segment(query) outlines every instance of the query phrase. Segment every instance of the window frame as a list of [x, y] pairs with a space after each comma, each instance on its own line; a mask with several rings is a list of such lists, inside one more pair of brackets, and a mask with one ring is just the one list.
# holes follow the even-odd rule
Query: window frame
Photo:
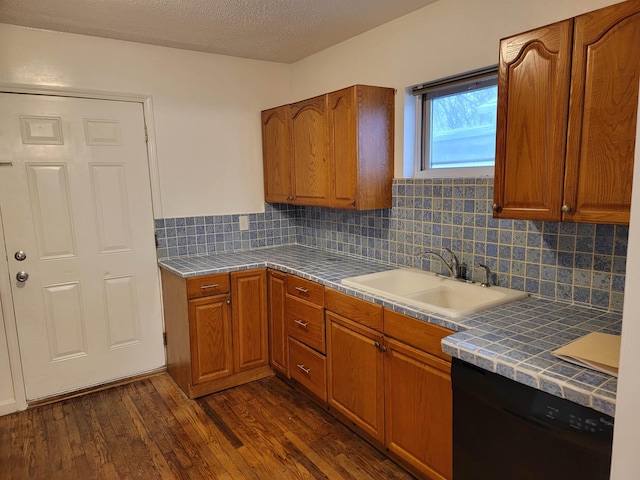
[[497, 64], [487, 67], [440, 79], [413, 87], [410, 93], [416, 97], [415, 142], [416, 146], [414, 160], [414, 178], [473, 177], [494, 177], [494, 165], [488, 166], [440, 168], [430, 168], [429, 163], [429, 145], [430, 131], [429, 127], [430, 121], [430, 111], [431, 99], [462, 92], [497, 85], [498, 71]]

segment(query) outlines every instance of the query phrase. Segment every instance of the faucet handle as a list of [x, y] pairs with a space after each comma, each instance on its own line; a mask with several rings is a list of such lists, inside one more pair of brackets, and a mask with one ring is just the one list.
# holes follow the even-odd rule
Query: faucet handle
[[454, 272], [454, 277], [456, 278], [460, 278], [461, 276], [461, 272], [460, 267], [461, 265], [458, 258], [452, 250], [448, 248], [444, 247], [443, 246], [443, 250], [447, 252], [451, 258], [451, 263], [450, 267]]
[[488, 266], [487, 266], [483, 264], [478, 264], [478, 267], [484, 270], [484, 276], [483, 280], [481, 284], [482, 287], [489, 287], [491, 286], [490, 281], [491, 272]]

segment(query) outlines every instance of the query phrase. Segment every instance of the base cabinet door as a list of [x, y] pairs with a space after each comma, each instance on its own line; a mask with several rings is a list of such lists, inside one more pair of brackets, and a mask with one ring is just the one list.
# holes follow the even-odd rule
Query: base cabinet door
[[329, 405], [377, 441], [384, 443], [384, 376], [382, 344], [383, 336], [379, 333], [331, 312], [326, 311], [327, 329], [328, 399]]
[[231, 272], [231, 279], [234, 350], [234, 369], [236, 373], [268, 365], [268, 327], [266, 313], [266, 269]]
[[450, 363], [399, 342], [388, 338], [384, 340], [387, 348], [385, 355], [385, 384], [386, 446], [392, 452], [433, 479], [448, 480], [452, 478], [452, 397], [450, 373]]
[[273, 270], [269, 270], [267, 274], [268, 287], [268, 317], [269, 327], [270, 361], [271, 367], [283, 374], [288, 378], [289, 376], [289, 355], [287, 341], [286, 316], [286, 298], [287, 286], [286, 281], [288, 276], [284, 273]]
[[232, 338], [230, 296], [228, 294], [192, 300], [189, 300], [189, 332], [191, 347], [191, 362], [192, 384], [195, 385], [229, 376], [233, 373], [233, 343]]

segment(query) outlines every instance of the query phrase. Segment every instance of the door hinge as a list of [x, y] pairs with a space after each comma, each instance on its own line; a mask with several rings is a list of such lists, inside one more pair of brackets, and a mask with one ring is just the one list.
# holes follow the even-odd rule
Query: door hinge
[[158, 236], [157, 232], [154, 232], [154, 236], [155, 244], [156, 249], [157, 249], [159, 245], [158, 240]]
[[166, 346], [167, 346], [167, 333], [165, 332], [163, 332], [163, 345]]
[[145, 141], [146, 142], [148, 143], [148, 130], [146, 124], [144, 125]]

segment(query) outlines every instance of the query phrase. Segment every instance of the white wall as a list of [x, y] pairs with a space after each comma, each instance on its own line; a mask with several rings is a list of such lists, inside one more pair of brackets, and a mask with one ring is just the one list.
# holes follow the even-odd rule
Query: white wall
[[63, 87], [153, 95], [163, 217], [257, 212], [264, 210], [260, 116], [260, 110], [288, 102], [290, 95], [290, 65], [236, 58], [78, 35], [51, 32], [0, 24], [0, 82]]
[[[405, 89], [409, 86], [497, 63], [500, 38], [561, 20], [617, 2], [618, 0], [441, 0], [424, 8], [318, 53], [293, 65], [292, 78], [292, 100], [298, 100], [358, 83], [397, 88], [396, 106], [395, 177], [410, 176], [413, 169], [413, 98], [405, 95]], [[405, 118], [405, 101], [409, 107]]]

